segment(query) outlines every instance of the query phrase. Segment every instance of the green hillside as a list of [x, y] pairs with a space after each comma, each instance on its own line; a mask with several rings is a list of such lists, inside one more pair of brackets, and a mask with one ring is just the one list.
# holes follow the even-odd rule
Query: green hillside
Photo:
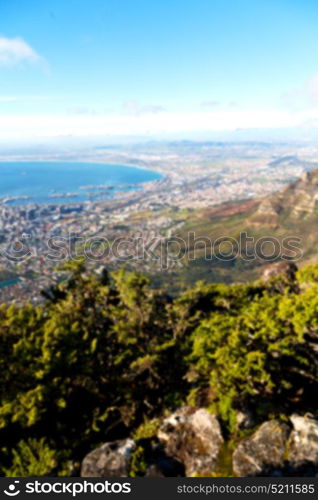
[[[168, 286], [169, 291], [175, 292], [194, 283], [200, 278], [210, 282], [246, 282], [259, 278], [267, 267], [274, 261], [291, 260], [301, 265], [318, 260], [318, 169], [305, 174], [298, 180], [279, 192], [260, 200], [227, 203], [218, 207], [189, 213], [184, 218], [183, 227], [173, 233], [172, 238], [182, 238], [186, 243], [186, 251], [178, 266], [173, 267], [167, 272], [163, 271], [154, 277], [154, 283], [163, 286]], [[231, 251], [231, 244], [225, 242], [230, 238], [238, 242], [238, 247]], [[240, 238], [245, 234], [252, 242], [242, 246]], [[257, 243], [265, 240], [270, 240], [262, 245], [262, 254], [257, 253]], [[189, 234], [193, 234], [195, 239], [189, 240]], [[255, 254], [255, 259], [246, 256]], [[221, 254], [227, 254], [223, 260]], [[207, 237], [211, 243], [206, 244]]]

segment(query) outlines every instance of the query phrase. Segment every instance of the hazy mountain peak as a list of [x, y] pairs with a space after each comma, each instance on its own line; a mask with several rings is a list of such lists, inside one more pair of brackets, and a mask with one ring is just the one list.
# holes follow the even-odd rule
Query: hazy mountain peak
[[285, 220], [289, 218], [293, 219], [306, 218], [315, 214], [318, 208], [318, 169], [312, 171], [303, 173], [299, 179], [286, 187], [280, 192], [270, 195], [263, 199], [252, 219], [260, 223], [279, 224], [279, 219], [282, 218]]

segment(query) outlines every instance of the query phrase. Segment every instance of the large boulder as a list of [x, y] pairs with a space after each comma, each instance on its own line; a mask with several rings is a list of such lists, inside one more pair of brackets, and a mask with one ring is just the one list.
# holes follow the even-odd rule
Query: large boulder
[[192, 408], [186, 407], [180, 409], [164, 420], [159, 430], [158, 435], [159, 440], [162, 444], [167, 455], [177, 460], [183, 464], [185, 468], [185, 473], [188, 478], [197, 475], [205, 476], [212, 473], [216, 467], [220, 450], [223, 440], [220, 426], [216, 417], [204, 409], [196, 410]]
[[[135, 474], [150, 477], [184, 477], [184, 465], [172, 457], [167, 456], [165, 451], [156, 438], [151, 439], [143, 439], [136, 442], [131, 439], [128, 439], [106, 443], [92, 451], [83, 459], [81, 470], [81, 477], [127, 477]], [[137, 464], [134, 452], [138, 453], [142, 452], [142, 457], [137, 458]]]
[[291, 420], [293, 427], [288, 445], [288, 454], [287, 452], [289, 466], [300, 475], [317, 475], [318, 469], [318, 421], [309, 417], [303, 417], [296, 415], [292, 415]]
[[291, 428], [285, 424], [275, 421], [269, 421], [262, 424], [256, 432], [251, 436], [242, 441], [234, 452], [232, 457], [233, 471], [236, 476], [306, 476], [310, 477], [318, 475], [318, 421], [307, 416], [292, 415], [290, 418]]
[[131, 439], [127, 439], [106, 443], [89, 453], [83, 460], [81, 470], [81, 477], [128, 477], [130, 470], [130, 460], [132, 452], [135, 450], [136, 446], [135, 442]]
[[264, 423], [259, 428], [251, 437], [247, 438], [240, 443], [233, 454], [233, 471], [235, 475], [240, 477], [249, 476], [260, 476], [275, 475], [277, 471], [284, 467], [285, 461], [286, 444], [289, 436], [290, 430], [286, 424], [273, 420]]

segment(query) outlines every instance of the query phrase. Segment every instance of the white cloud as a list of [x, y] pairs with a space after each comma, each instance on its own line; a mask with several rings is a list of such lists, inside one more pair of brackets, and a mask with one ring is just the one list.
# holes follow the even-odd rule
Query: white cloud
[[215, 100], [204, 100], [206, 101], [202, 101], [201, 104], [202, 107], [213, 108], [219, 105], [220, 103], [219, 101]]
[[143, 105], [134, 100], [124, 101], [123, 106], [124, 110], [129, 114], [133, 115], [138, 116], [145, 114], [156, 114], [165, 111], [165, 108], [160, 105], [154, 104]]
[[188, 113], [175, 113], [165, 112], [154, 114], [132, 115], [128, 114], [122, 115], [102, 114], [92, 115], [79, 114], [75, 116], [62, 114], [58, 115], [0, 115], [0, 139], [9, 139], [17, 142], [21, 140], [32, 140], [40, 138], [57, 137], [63, 135], [69, 135], [74, 137], [115, 136], [152, 136], [179, 133], [221, 131], [234, 131], [238, 129], [274, 129], [300, 127], [304, 128], [318, 120], [318, 108], [307, 109], [301, 111], [266, 109], [250, 110], [233, 109]]
[[18, 37], [14, 38], [8, 38], [0, 36], [0, 66], [12, 66], [18, 64], [22, 62], [34, 63], [38, 62], [42, 59], [32, 47], [21, 38]]
[[81, 106], [77, 107], [67, 108], [67, 113], [71, 115], [95, 115], [96, 113], [97, 112], [93, 109], [85, 107], [79, 107]]

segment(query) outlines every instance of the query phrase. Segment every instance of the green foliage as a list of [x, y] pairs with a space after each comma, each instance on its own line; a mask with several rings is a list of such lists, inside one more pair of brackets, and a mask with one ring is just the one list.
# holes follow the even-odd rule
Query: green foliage
[[13, 450], [12, 455], [13, 455], [11, 468], [3, 468], [7, 477], [27, 477], [46, 476], [52, 474], [56, 468], [57, 464], [56, 457], [56, 452], [49, 447], [44, 438], [40, 439], [41, 440], [30, 439], [26, 441], [21, 441], [17, 444], [17, 448]]
[[300, 269], [297, 273], [297, 277], [299, 282], [302, 283], [307, 283], [318, 282], [318, 265], [316, 264], [311, 264], [313, 265], [309, 265], [304, 268]]
[[[200, 283], [174, 300], [160, 292], [151, 289], [147, 278], [134, 272], [120, 270], [109, 276], [105, 271], [99, 279], [86, 271], [82, 261], [64, 266], [68, 279], [45, 294], [48, 300], [43, 305], [35, 307], [27, 304], [23, 307], [0, 306], [0, 438], [4, 451], [0, 458], [1, 468], [8, 475], [26, 475], [65, 474], [65, 464], [68, 459], [78, 463], [87, 452], [103, 442], [132, 435], [140, 442], [155, 435], [162, 415], [189, 400], [196, 405], [207, 406], [218, 413], [225, 427], [232, 433], [236, 425], [236, 412], [247, 408], [260, 419], [293, 411], [317, 411], [316, 394], [318, 387], [318, 281], [316, 268], [301, 270], [293, 282], [284, 278], [265, 284], [238, 285], [232, 286]], [[145, 464], [141, 451], [137, 449], [132, 458], [132, 474], [141, 475]]]
[[[282, 294], [265, 292], [255, 300], [235, 311], [215, 313], [201, 323], [193, 333], [193, 348], [190, 358], [197, 373], [197, 378], [202, 387], [210, 387], [212, 408], [218, 412], [222, 420], [229, 424], [231, 430], [235, 429], [235, 411], [253, 406], [260, 417], [265, 418], [271, 408], [275, 412], [282, 410], [289, 411], [297, 402], [299, 406], [307, 404], [317, 385], [318, 380], [317, 359], [313, 345], [318, 331], [318, 301], [316, 284], [299, 295], [287, 290]], [[308, 343], [305, 336], [310, 333], [313, 344]]]
[[134, 451], [132, 454], [131, 458], [130, 467], [130, 477], [142, 477], [145, 475], [147, 468], [147, 463], [144, 449], [142, 446], [138, 446]]
[[159, 418], [154, 418], [156, 419], [148, 420], [144, 421], [136, 430], [133, 435], [133, 439], [137, 441], [141, 440], [142, 439], [149, 439], [154, 437], [159, 429], [160, 425], [161, 422]]
[[0, 313], [1, 382], [0, 387], [0, 434], [6, 445], [12, 449], [17, 446], [18, 441], [27, 437], [45, 436], [56, 445], [57, 451], [67, 452], [72, 449], [72, 456], [76, 461], [96, 443], [103, 440], [116, 438], [136, 427], [146, 418], [152, 418], [165, 407], [166, 400], [180, 401], [178, 394], [183, 394], [186, 384], [176, 362], [178, 354], [177, 341], [168, 325], [169, 321], [165, 297], [149, 290], [147, 281], [143, 276], [123, 271], [115, 273], [110, 284], [105, 274], [101, 280], [86, 274], [80, 261], [72, 270], [72, 277], [49, 294], [53, 299], [42, 307], [34, 308], [27, 304], [24, 308], [2, 307]]

